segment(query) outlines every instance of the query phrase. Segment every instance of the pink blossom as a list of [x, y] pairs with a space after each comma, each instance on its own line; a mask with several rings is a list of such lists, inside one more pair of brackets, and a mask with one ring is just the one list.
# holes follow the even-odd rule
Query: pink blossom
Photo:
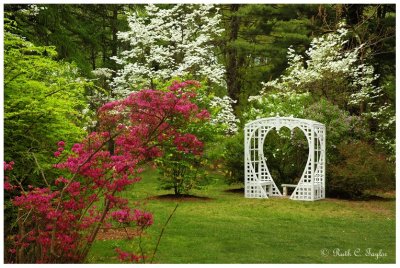
[[134, 219], [137, 223], [138, 226], [147, 227], [153, 224], [153, 216], [152, 214], [148, 212], [142, 211], [135, 209], [134, 212]]
[[4, 184], [4, 189], [7, 191], [12, 191], [14, 187], [7, 181], [5, 181]]
[[57, 178], [55, 181], [55, 185], [59, 185], [61, 183], [66, 184], [70, 181], [69, 180], [61, 176], [62, 177]]
[[83, 144], [77, 143], [76, 144], [75, 143], [71, 149], [72, 151], [78, 154], [78, 153], [82, 152], [83, 148]]
[[67, 189], [67, 190], [70, 194], [71, 196], [75, 196], [79, 195], [81, 189], [80, 186], [81, 186], [79, 181], [78, 183], [77, 181], [75, 182], [70, 183], [70, 184]]
[[53, 153], [55, 154], [54, 155], [56, 158], [60, 156], [62, 154], [58, 151], [57, 151]]
[[4, 171], [11, 170], [13, 169], [14, 161], [12, 161], [8, 163], [4, 161]]
[[186, 153], [201, 154], [203, 149], [203, 143], [200, 141], [198, 139], [195, 135], [187, 133], [187, 134], [177, 136], [174, 140], [174, 143], [177, 147], [177, 149]]
[[49, 211], [46, 216], [48, 220], [49, 219], [56, 219], [61, 216], [61, 211]]
[[65, 142], [64, 141], [60, 141], [56, 144], [60, 147], [64, 147], [65, 146]]
[[111, 215], [113, 218], [115, 220], [121, 223], [127, 223], [133, 220], [133, 218], [130, 214], [130, 213], [129, 209], [123, 209], [121, 210], [115, 211], [111, 213]]
[[196, 115], [197, 118], [202, 119], [208, 119], [210, 118], [210, 114], [207, 110], [203, 109], [202, 111], [197, 114]]

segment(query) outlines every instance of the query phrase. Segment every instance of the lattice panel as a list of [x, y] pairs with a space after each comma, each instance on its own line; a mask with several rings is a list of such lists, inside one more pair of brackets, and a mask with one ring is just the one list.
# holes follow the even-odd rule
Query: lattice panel
[[271, 187], [272, 187], [271, 192], [271, 196], [282, 196], [282, 195], [279, 189], [276, 185], [274, 181], [273, 182], [273, 183]]
[[267, 196], [265, 192], [262, 187], [258, 184], [252, 183], [247, 183], [245, 186], [245, 197], [250, 198], [267, 198]]

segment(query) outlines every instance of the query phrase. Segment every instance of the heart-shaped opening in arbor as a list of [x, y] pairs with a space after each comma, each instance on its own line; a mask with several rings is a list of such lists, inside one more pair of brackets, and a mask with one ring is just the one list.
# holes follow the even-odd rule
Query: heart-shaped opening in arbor
[[[303, 131], [297, 127], [296, 127], [291, 130], [286, 127], [281, 127], [279, 131], [274, 128], [269, 131], [265, 137], [263, 145], [263, 154], [270, 173], [273, 179], [278, 187], [283, 184], [298, 184], [306, 166], [307, 161], [309, 154], [309, 147], [307, 139]], [[294, 188], [290, 188], [287, 194], [291, 194]]]

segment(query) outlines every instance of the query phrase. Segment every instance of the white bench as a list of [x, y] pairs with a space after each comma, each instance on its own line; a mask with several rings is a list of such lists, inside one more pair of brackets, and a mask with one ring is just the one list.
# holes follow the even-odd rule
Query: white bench
[[281, 184], [281, 185], [283, 188], [283, 196], [287, 196], [287, 188], [289, 187], [296, 188], [297, 186], [297, 184]]

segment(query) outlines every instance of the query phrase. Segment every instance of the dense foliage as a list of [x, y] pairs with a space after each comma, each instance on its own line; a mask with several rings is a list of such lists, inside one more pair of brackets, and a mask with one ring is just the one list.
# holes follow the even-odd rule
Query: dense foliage
[[[4, 115], [5, 123], [4, 127], [5, 145], [5, 160], [9, 161], [13, 160], [17, 164], [14, 171], [22, 180], [31, 180], [30, 183], [35, 183], [34, 178], [39, 176], [39, 166], [43, 169], [47, 169], [50, 165], [50, 159], [54, 144], [61, 139], [74, 142], [83, 137], [84, 133], [79, 117], [79, 109], [84, 107], [84, 93], [87, 83], [80, 78], [76, 66], [65, 62], [55, 61], [57, 54], [53, 47], [36, 46], [22, 37], [9, 31], [4, 32], [4, 71], [5, 75], [4, 84]], [[6, 27], [10, 27], [9, 23]]]
[[365, 142], [360, 141], [352, 143], [341, 142], [338, 147], [338, 156], [340, 159], [333, 165], [328, 166], [328, 172], [335, 175], [330, 177], [330, 181], [328, 185], [328, 193], [332, 196], [336, 197], [357, 198], [363, 197], [367, 193], [371, 194], [378, 189], [385, 190], [389, 190], [394, 188], [394, 164], [387, 161], [386, 162], [385, 155], [376, 151], [372, 146]]

